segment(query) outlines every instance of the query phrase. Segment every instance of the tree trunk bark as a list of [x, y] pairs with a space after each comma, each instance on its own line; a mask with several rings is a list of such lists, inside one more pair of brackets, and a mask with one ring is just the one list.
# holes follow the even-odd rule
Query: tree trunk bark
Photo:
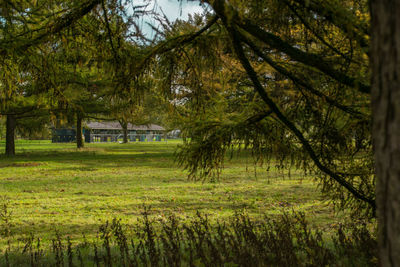
[[5, 155], [8, 156], [14, 156], [15, 154], [15, 133], [16, 123], [16, 119], [14, 115], [7, 115], [6, 124], [6, 148]]
[[119, 122], [123, 130], [123, 143], [128, 143], [128, 128], [127, 130], [128, 123], [126, 121], [122, 120], [119, 121]]
[[400, 266], [400, 15], [400, 0], [371, 0], [371, 7], [372, 43], [371, 51], [372, 77], [372, 97], [373, 131], [376, 176], [377, 180], [376, 190], [377, 202], [377, 210], [379, 237], [379, 250], [380, 266]]
[[128, 143], [128, 133], [127, 126], [125, 123], [125, 127], [123, 129], [123, 143]]
[[77, 113], [77, 117], [76, 134], [77, 148], [83, 148], [84, 146], [84, 144], [82, 134], [82, 119], [83, 119], [80, 113]]

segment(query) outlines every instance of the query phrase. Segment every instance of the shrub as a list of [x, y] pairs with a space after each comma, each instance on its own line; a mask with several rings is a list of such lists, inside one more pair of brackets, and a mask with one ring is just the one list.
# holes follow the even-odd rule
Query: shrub
[[115, 219], [102, 225], [99, 229], [99, 237], [98, 242], [89, 242], [85, 241], [73, 246], [69, 237], [65, 239], [57, 233], [52, 241], [51, 250], [46, 250], [41, 247], [40, 239], [30, 235], [25, 241], [24, 249], [14, 249], [10, 247], [3, 251], [0, 261], [0, 266], [332, 266], [371, 266], [376, 265], [377, 244], [374, 236], [365, 223], [348, 225], [341, 225], [333, 237], [326, 236], [319, 230], [311, 229], [303, 213], [286, 213], [276, 218], [265, 217], [263, 221], [255, 221], [244, 213], [237, 213], [228, 220], [223, 222], [211, 223], [206, 215], [200, 213], [186, 221], [175, 216], [160, 220], [150, 218], [146, 208], [140, 220], [133, 226], [123, 225], [120, 220]]

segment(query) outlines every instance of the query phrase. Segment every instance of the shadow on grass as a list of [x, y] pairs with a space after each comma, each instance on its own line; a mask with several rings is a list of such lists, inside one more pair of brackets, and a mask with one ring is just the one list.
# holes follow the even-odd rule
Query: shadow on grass
[[[10, 158], [4, 156], [0, 157], [0, 168], [13, 167], [22, 167], [39, 166], [40, 164], [51, 163], [58, 163], [62, 164], [79, 163], [80, 165], [84, 165], [83, 168], [96, 168], [100, 166], [103, 167], [119, 166], [123, 167], [136, 166], [151, 166], [158, 165], [159, 168], [170, 168], [174, 163], [173, 159], [174, 157], [172, 152], [141, 152], [133, 151], [130, 153], [108, 154], [88, 152], [82, 152], [78, 151], [76, 152], [67, 152], [45, 153], [31, 153], [19, 154], [14, 157]], [[165, 165], [159, 163], [169, 163]]]

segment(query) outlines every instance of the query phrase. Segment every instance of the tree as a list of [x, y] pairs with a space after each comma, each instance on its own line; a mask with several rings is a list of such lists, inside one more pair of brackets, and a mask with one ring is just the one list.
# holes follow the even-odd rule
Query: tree
[[50, 104], [48, 100], [49, 94], [43, 90], [42, 86], [50, 76], [50, 74], [43, 75], [42, 70], [37, 68], [33, 60], [40, 60], [43, 64], [44, 58], [37, 55], [30, 55], [27, 60], [20, 63], [16, 58], [17, 64], [13, 60], [7, 59], [3, 60], [2, 69], [2, 75], [0, 79], [0, 99], [2, 104], [0, 107], [0, 114], [6, 116], [6, 144], [5, 155], [10, 156], [15, 155], [15, 132], [17, 128], [28, 130], [37, 129], [44, 125], [42, 123], [35, 125], [32, 123], [26, 123], [26, 118], [33, 118], [46, 117], [49, 121], [49, 114]]
[[6, 149], [5, 153], [7, 156], [11, 156], [15, 155], [15, 140], [14, 142], [15, 136], [16, 120], [14, 116], [15, 115], [7, 115], [6, 124]]
[[[368, 20], [368, 6], [366, 1], [347, 1], [340, 7], [333, 1], [224, 1], [207, 1], [216, 15], [210, 15], [207, 21], [194, 22], [194, 27], [179, 27], [171, 32], [165, 41], [157, 45], [149, 55], [165, 54], [164, 77], [172, 86], [180, 79], [185, 81], [184, 87], [188, 98], [197, 108], [187, 127], [190, 139], [181, 151], [182, 164], [190, 170], [192, 176], [198, 174], [208, 176], [217, 173], [222, 164], [226, 150], [239, 144], [243, 144], [252, 149], [257, 158], [269, 158], [278, 152], [280, 165], [286, 167], [295, 166], [317, 174], [321, 179], [322, 190], [340, 207], [351, 207], [355, 214], [375, 214], [375, 202], [373, 166], [371, 143], [369, 97], [370, 90], [368, 52], [365, 48]], [[227, 95], [225, 89], [216, 91], [216, 85], [228, 84], [218, 77], [206, 78], [205, 73], [219, 72], [228, 66], [220, 65], [227, 57], [237, 77], [235, 82], [241, 85], [231, 91], [238, 94]], [[254, 102], [248, 110], [242, 107], [234, 110], [229, 102], [239, 101], [243, 91], [249, 103]], [[215, 106], [215, 98], [220, 98], [222, 104]], [[171, 86], [173, 93], [177, 88]]]
[[[52, 50], [56, 50], [58, 38], [57, 34], [69, 27], [93, 9], [101, 1], [89, 1], [82, 3], [75, 1], [64, 3], [44, 1], [1, 1], [0, 6], [0, 97], [2, 103], [0, 113], [7, 116], [6, 154], [11, 156], [15, 154], [14, 136], [18, 118], [32, 116], [49, 115], [49, 110], [54, 108], [52, 99], [59, 94], [59, 75], [56, 71], [58, 67], [51, 54]], [[60, 12], [51, 12], [62, 9]]]
[[[13, 139], [15, 126], [14, 121], [19, 118], [14, 115], [18, 110], [18, 115], [39, 109], [37, 105], [28, 104], [22, 112], [21, 99], [33, 98], [39, 95], [46, 94], [47, 100], [51, 106], [46, 107], [47, 111], [55, 111], [59, 114], [73, 111], [76, 117], [77, 135], [77, 148], [84, 147], [81, 133], [82, 121], [87, 114], [103, 114], [109, 112], [105, 105], [105, 95], [113, 90], [107, 80], [111, 76], [105, 75], [105, 62], [113, 57], [109, 49], [103, 50], [103, 54], [99, 53], [98, 46], [107, 47], [108, 34], [106, 30], [99, 29], [98, 25], [104, 25], [102, 19], [106, 12], [104, 1], [102, 3], [104, 14], [90, 13], [102, 1], [77, 1], [50, 3], [46, 1], [24, 1], [16, 3], [5, 1], [1, 6], [1, 12], [0, 35], [2, 39], [0, 47], [2, 63], [0, 67], [2, 71], [1, 95], [4, 104], [17, 102], [15, 98], [19, 96], [17, 111], [13, 111], [10, 107], [2, 107], [0, 114], [8, 114], [8, 124], [9, 128], [7, 136], [6, 154], [13, 155], [15, 151]], [[25, 89], [19, 89], [20, 85], [26, 82], [26, 77], [31, 77], [29, 94]], [[18, 71], [22, 79], [12, 76]], [[98, 76], [104, 76], [100, 82]], [[9, 66], [15, 67], [13, 71]], [[63, 11], [53, 12], [60, 9]], [[113, 9], [117, 8], [114, 4]]]
[[400, 32], [398, 12], [400, 12], [400, 1], [376, 1], [371, 1], [372, 33], [371, 61], [372, 65], [372, 99], [373, 121], [373, 132], [377, 186], [376, 192], [377, 196], [380, 260], [381, 266], [398, 266], [400, 262], [400, 181], [400, 141], [400, 115], [399, 111], [400, 101], [400, 70], [399, 66], [400, 60], [398, 56], [400, 52], [400, 44], [399, 40]]
[[[188, 139], [180, 153], [181, 162], [193, 176], [199, 175], [205, 177], [218, 173], [223, 163], [225, 151], [238, 145], [244, 145], [252, 150], [257, 160], [277, 158], [282, 168], [294, 166], [319, 175], [323, 190], [339, 208], [350, 207], [357, 216], [374, 216], [376, 211], [374, 163], [371, 132], [374, 138], [376, 173], [378, 178], [377, 189], [382, 264], [395, 265], [399, 260], [398, 192], [399, 188], [396, 160], [398, 156], [397, 79], [398, 19], [395, 15], [399, 5], [396, 1], [372, 1], [373, 46], [370, 50], [369, 2], [365, 0], [266, 0], [203, 0], [203, 5], [211, 11], [186, 23], [179, 22], [174, 25], [165, 25], [165, 38], [149, 44], [143, 52], [145, 56], [134, 57], [128, 31], [131, 21], [124, 19], [124, 7], [117, 1], [84, 1], [56, 2], [66, 5], [65, 12], [47, 14], [42, 10], [46, 1], [40, 1], [40, 9], [28, 1], [29, 5], [12, 5], [11, 1], [2, 2], [2, 30], [0, 52], [3, 61], [19, 57], [18, 53], [34, 50], [37, 45], [46, 42], [57, 44], [56, 35], [82, 19], [93, 10], [94, 21], [101, 17], [104, 29], [93, 36], [98, 36], [102, 50], [98, 55], [111, 71], [110, 75], [116, 94], [140, 88], [131, 85], [145, 72], [155, 76], [178, 114], [189, 117], [183, 126]], [[371, 123], [370, 56], [373, 64], [373, 129]], [[29, 10], [33, 23], [24, 23], [23, 10]]]
[[[373, 129], [370, 128], [369, 123], [355, 124], [355, 134], [348, 135], [355, 141], [355, 146], [369, 144], [363, 152], [371, 156], [372, 152], [370, 144], [369, 131], [373, 132], [376, 175], [378, 179], [376, 192], [378, 217], [380, 252], [380, 261], [382, 266], [396, 266], [400, 261], [400, 241], [399, 214], [400, 206], [399, 191], [400, 191], [398, 158], [400, 129], [398, 109], [399, 103], [399, 60], [398, 55], [400, 47], [398, 40], [399, 32], [398, 14], [400, 3], [396, 1], [371, 1], [372, 21], [372, 49], [369, 48], [369, 35], [367, 3], [362, 1], [343, 1], [344, 9], [338, 6], [339, 2], [331, 1], [282, 1], [301, 22], [309, 34], [318, 40], [317, 48], [325, 47], [347, 61], [351, 67], [357, 60], [359, 68], [349, 72], [337, 67], [338, 61], [330, 59], [328, 64], [322, 54], [310, 53], [305, 43], [293, 45], [282, 39], [282, 32], [277, 36], [272, 28], [274, 20], [270, 18], [266, 19], [269, 23], [268, 28], [260, 22], [251, 21], [248, 16], [258, 12], [250, 12], [252, 4], [246, 3], [245, 8], [240, 1], [208, 1], [219, 16], [228, 32], [237, 56], [259, 94], [282, 123], [296, 136], [319, 169], [326, 173], [331, 171], [325, 169], [308, 144], [310, 135], [301, 133], [291, 118], [286, 116], [276, 104], [276, 99], [271, 98], [271, 93], [262, 88], [266, 86], [261, 81], [260, 72], [251, 53], [256, 55], [258, 59], [266, 62], [278, 72], [286, 77], [298, 86], [298, 90], [303, 89], [338, 109], [352, 115], [352, 120], [357, 121], [362, 116], [366, 122], [370, 118], [368, 105], [370, 89], [368, 83], [369, 77], [368, 73], [369, 65], [365, 60], [371, 56], [372, 68], [372, 87]], [[360, 97], [363, 101], [363, 108], [343, 99], [337, 99], [327, 91], [321, 90], [324, 86], [314, 84], [307, 79], [300, 78], [293, 67], [294, 62], [303, 63], [304, 73], [309, 71], [304, 65], [317, 71], [318, 76], [322, 73], [330, 77], [336, 83], [344, 85], [340, 90], [361, 93]], [[213, 146], [222, 137], [216, 131], [212, 131], [212, 125], [208, 122], [208, 126], [203, 124], [197, 127], [199, 134], [207, 138], [201, 138], [196, 142], [199, 153], [203, 149], [209, 154], [214, 152], [213, 159], [221, 155], [216, 147], [231, 143], [229, 142]], [[335, 38], [345, 37], [351, 42], [355, 42], [357, 53], [361, 58], [356, 59], [351, 55], [327, 41], [323, 28], [309, 23], [313, 21], [320, 25], [331, 24], [330, 30], [339, 31]], [[189, 162], [187, 166], [202, 169], [210, 167], [203, 173], [207, 174], [216, 166], [208, 165], [209, 160], [204, 157], [201, 164]], [[271, 56], [273, 48], [291, 58], [284, 65]], [[366, 193], [371, 196], [364, 200], [374, 209], [374, 187], [368, 186]], [[246, 15], [241, 15], [240, 8], [246, 9]], [[263, 44], [269, 46], [269, 50], [263, 50]], [[363, 79], [351, 78], [361, 74]], [[193, 151], [197, 146], [192, 146], [187, 152]], [[303, 12], [312, 15], [305, 17]], [[336, 129], [328, 127], [329, 132]], [[214, 150], [205, 149], [207, 145]], [[232, 127], [226, 131], [232, 133]], [[374, 179], [372, 179], [370, 185], [374, 185]], [[330, 149], [335, 147], [328, 143]], [[353, 162], [358, 159], [350, 157]], [[313, 123], [314, 127], [319, 125]], [[295, 21], [292, 17], [291, 22]]]

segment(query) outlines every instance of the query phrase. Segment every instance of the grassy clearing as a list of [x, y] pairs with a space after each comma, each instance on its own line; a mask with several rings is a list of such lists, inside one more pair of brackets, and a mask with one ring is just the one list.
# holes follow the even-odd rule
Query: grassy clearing
[[[273, 215], [279, 214], [286, 209], [306, 212], [307, 219], [321, 229], [331, 230], [343, 219], [343, 215], [335, 215], [329, 205], [324, 201], [315, 184], [310, 177], [306, 177], [300, 172], [296, 172], [289, 177], [282, 177], [273, 167], [268, 173], [259, 167], [255, 178], [251, 159], [245, 156], [234, 159], [226, 164], [225, 169], [217, 183], [187, 181], [186, 174], [173, 162], [173, 154], [178, 142], [165, 142], [118, 144], [87, 144], [83, 150], [75, 150], [75, 144], [53, 144], [47, 141], [18, 141], [17, 146], [17, 156], [13, 158], [0, 157], [0, 204], [6, 204], [11, 213], [10, 220], [12, 240], [17, 240], [32, 232], [47, 241], [53, 237], [56, 230], [62, 235], [68, 235], [73, 240], [82, 240], [82, 233], [88, 238], [94, 238], [101, 224], [115, 217], [128, 224], [134, 223], [140, 215], [144, 205], [151, 207], [150, 217], [163, 218], [173, 214], [182, 218], [194, 216], [197, 210], [209, 215], [210, 220], [224, 220], [237, 211], [245, 209], [252, 218], [261, 218], [264, 214]], [[0, 249], [4, 248], [8, 238], [1, 238]]]

